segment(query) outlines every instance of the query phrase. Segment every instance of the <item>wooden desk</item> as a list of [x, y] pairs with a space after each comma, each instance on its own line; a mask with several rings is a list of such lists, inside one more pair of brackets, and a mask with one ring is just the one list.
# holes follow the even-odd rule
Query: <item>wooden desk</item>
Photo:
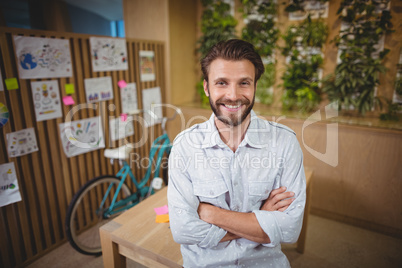
[[[157, 193], [122, 214], [100, 228], [104, 267], [109, 268], [122, 267], [126, 267], [126, 258], [130, 258], [136, 262], [148, 267], [182, 267], [183, 262], [180, 250], [180, 245], [174, 242], [168, 223], [155, 223], [155, 219], [156, 215], [153, 208], [162, 206], [167, 204], [167, 186]], [[303, 226], [297, 245], [297, 251], [303, 254], [306, 235], [308, 214], [310, 209], [312, 170], [305, 168], [307, 187], [307, 195], [306, 208], [304, 213]]]
[[180, 250], [180, 245], [174, 242], [168, 223], [155, 223], [155, 219], [156, 215], [153, 208], [162, 206], [167, 204], [167, 186], [158, 192], [122, 214], [100, 228], [104, 267], [126, 267], [126, 257], [131, 259], [138, 263], [148, 267], [182, 267], [182, 258]]

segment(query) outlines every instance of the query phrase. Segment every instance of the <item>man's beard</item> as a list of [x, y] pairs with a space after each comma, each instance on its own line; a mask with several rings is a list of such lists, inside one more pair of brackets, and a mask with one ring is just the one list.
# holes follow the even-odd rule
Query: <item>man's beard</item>
[[[234, 127], [240, 125], [247, 117], [250, 113], [252, 109], [254, 104], [255, 95], [254, 93], [253, 99], [251, 103], [248, 99], [244, 98], [234, 101], [229, 100], [224, 97], [219, 99], [214, 103], [211, 97], [209, 99], [210, 106], [214, 113], [217, 118], [226, 125], [232, 127]], [[224, 116], [217, 107], [222, 104], [232, 105], [235, 106], [241, 104], [239, 105], [243, 105], [247, 106], [243, 113], [240, 114], [241, 110], [237, 113], [230, 114], [230, 116]], [[209, 93], [209, 89], [208, 87], [208, 91]]]

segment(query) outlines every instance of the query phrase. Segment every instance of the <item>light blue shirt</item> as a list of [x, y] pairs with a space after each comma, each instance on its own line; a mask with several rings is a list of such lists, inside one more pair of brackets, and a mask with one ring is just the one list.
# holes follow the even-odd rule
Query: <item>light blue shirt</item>
[[[176, 137], [169, 159], [169, 178], [168, 197], [170, 226], [174, 240], [181, 245], [184, 267], [290, 267], [288, 260], [281, 250], [280, 243], [293, 243], [297, 241], [301, 229], [306, 196], [306, 186], [302, 152], [294, 132], [283, 125], [260, 119], [251, 110], [251, 121], [243, 140], [234, 153], [221, 139], [214, 122], [214, 115], [207, 121], [185, 130]], [[271, 240], [270, 244], [261, 244], [242, 238], [220, 243], [227, 232], [222, 228], [205, 222], [200, 219], [196, 209], [201, 201], [227, 210], [254, 213], [261, 227]], [[295, 200], [284, 212], [259, 210], [263, 202], [267, 199], [271, 191], [285, 185], [287, 190], [295, 193]]]

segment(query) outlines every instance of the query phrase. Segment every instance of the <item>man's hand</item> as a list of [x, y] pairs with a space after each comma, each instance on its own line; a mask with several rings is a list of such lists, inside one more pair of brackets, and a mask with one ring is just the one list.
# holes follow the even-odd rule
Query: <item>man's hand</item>
[[219, 208], [207, 203], [202, 203], [201, 201], [198, 208], [198, 212], [200, 219], [208, 223], [211, 223], [212, 225], [212, 221], [214, 214], [212, 213], [221, 208]]
[[260, 209], [262, 210], [271, 211], [280, 211], [282, 212], [288, 208], [291, 203], [296, 199], [294, 198], [289, 198], [295, 195], [294, 194], [293, 192], [286, 192], [286, 187], [281, 187], [272, 191], [271, 192], [268, 198], [264, 202]]

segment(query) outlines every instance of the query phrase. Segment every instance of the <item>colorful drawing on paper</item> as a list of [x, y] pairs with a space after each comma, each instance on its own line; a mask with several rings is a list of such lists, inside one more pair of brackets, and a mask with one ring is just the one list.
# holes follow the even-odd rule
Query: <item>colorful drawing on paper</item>
[[9, 118], [9, 112], [6, 106], [2, 103], [0, 103], [0, 127], [2, 127], [8, 122]]
[[142, 98], [144, 113], [144, 118], [145, 122], [148, 127], [160, 123], [163, 116], [162, 109], [162, 103], [161, 92], [159, 87], [155, 87], [155, 88], [144, 89], [142, 92]]
[[92, 151], [100, 149], [105, 147], [102, 124], [100, 117], [95, 117], [63, 123], [59, 124], [62, 145], [65, 153], [67, 157], [70, 157], [86, 153]]
[[134, 131], [133, 118], [132, 116], [128, 116], [126, 120], [122, 121], [120, 117], [109, 120], [110, 132], [110, 137], [111, 141], [115, 141], [127, 137], [134, 135]]
[[39, 150], [37, 144], [35, 133], [33, 128], [28, 128], [16, 132], [8, 133], [6, 135], [7, 141], [7, 145], [8, 153], [9, 157], [17, 157], [28, 154], [32, 153]]
[[92, 66], [94, 72], [103, 71], [126, 70], [128, 69], [127, 54], [126, 40], [117, 38], [107, 38], [91, 37], [90, 39]]
[[133, 113], [137, 112], [138, 108], [137, 95], [136, 87], [136, 83], [128, 83], [125, 87], [120, 89], [121, 97], [122, 109], [122, 113], [127, 114]]
[[44, 78], [65, 77], [72, 77], [72, 66], [69, 43], [69, 40], [61, 39], [45, 38], [21, 36], [14, 36], [14, 41], [17, 60], [20, 79]]
[[1, 164], [0, 167], [0, 207], [13, 203], [18, 202], [22, 200], [19, 188], [17, 176], [13, 161], [9, 163]]
[[310, 14], [311, 19], [326, 18], [328, 18], [329, 3], [328, 2], [324, 3], [319, 1], [311, 0], [306, 0], [308, 1], [303, 1], [301, 4], [303, 5], [304, 11], [301, 11], [289, 12], [289, 19], [290, 21], [294, 21], [305, 20]]
[[107, 77], [89, 78], [84, 80], [86, 94], [87, 102], [89, 103], [93, 103], [108, 100], [113, 99], [113, 90], [112, 81], [111, 77]]
[[154, 51], [139, 51], [140, 71], [140, 78], [142, 82], [149, 81], [155, 81], [155, 68]]
[[53, 80], [51, 81], [41, 81], [31, 82], [32, 93], [35, 112], [37, 121], [42, 121], [62, 117], [61, 103], [59, 91], [58, 80]]

